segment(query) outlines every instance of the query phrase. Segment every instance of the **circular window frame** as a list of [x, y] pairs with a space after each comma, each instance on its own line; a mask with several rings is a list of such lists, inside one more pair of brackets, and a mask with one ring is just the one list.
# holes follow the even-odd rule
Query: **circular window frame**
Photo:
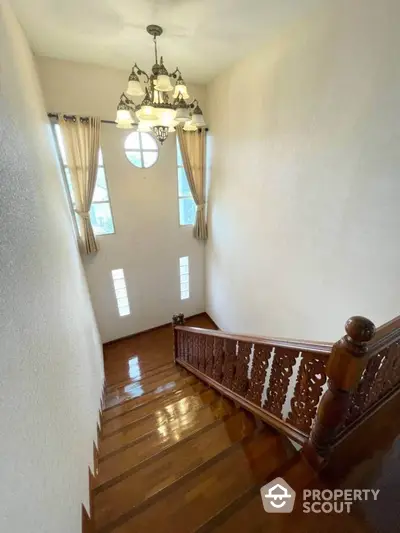
[[[159, 156], [159, 147], [157, 142], [155, 138], [151, 133], [145, 132], [134, 131], [129, 133], [125, 139], [124, 144], [124, 149], [125, 155], [129, 163], [134, 167], [140, 169], [148, 169], [152, 167], [157, 163]], [[139, 143], [139, 148], [126, 148], [126, 144], [128, 140], [132, 135], [138, 135]], [[155, 153], [156, 157], [154, 161], [151, 165], [146, 166], [145, 164], [144, 153]], [[149, 136], [154, 142], [154, 148], [144, 148], [143, 143], [142, 136]], [[128, 153], [133, 153], [140, 154], [140, 158], [142, 165], [140, 166], [136, 164], [128, 157]]]

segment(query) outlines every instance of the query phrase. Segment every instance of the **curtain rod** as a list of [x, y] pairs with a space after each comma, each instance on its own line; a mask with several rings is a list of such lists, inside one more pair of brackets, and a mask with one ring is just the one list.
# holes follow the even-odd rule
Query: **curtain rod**
[[[50, 119], [58, 119], [58, 116], [63, 113], [58, 113], [51, 112], [47, 114]], [[116, 122], [111, 120], [105, 120], [101, 119], [101, 123], [112, 124], [116, 125]], [[72, 115], [64, 114], [64, 115], [67, 119], [71, 119], [77, 115]], [[88, 117], [82, 117], [80, 118], [86, 119], [90, 118]], [[208, 128], [204, 128], [206, 132], [208, 132]], [[197, 130], [200, 131], [200, 129]]]
[[[58, 116], [63, 113], [56, 113], [52, 112], [54, 113], [48, 113], [48, 117], [52, 119], [58, 119]], [[114, 125], [116, 124], [115, 121], [101, 119], [101, 123], [114, 124]], [[71, 119], [77, 115], [72, 115], [64, 114], [64, 115], [67, 119]], [[86, 119], [90, 118], [88, 117], [82, 117], [80, 118]]]

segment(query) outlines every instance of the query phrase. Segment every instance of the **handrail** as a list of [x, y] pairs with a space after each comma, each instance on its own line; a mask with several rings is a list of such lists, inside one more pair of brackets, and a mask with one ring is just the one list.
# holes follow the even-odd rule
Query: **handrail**
[[374, 324], [364, 317], [352, 317], [345, 324], [346, 335], [333, 346], [326, 370], [328, 378], [328, 390], [323, 396], [319, 405], [315, 423], [305, 450], [309, 459], [325, 457], [353, 431], [365, 420], [400, 391], [400, 316], [382, 325], [376, 332]]
[[398, 340], [400, 340], [400, 315], [392, 320], [385, 323], [378, 328], [374, 337], [369, 344], [369, 358], [375, 355], [389, 346]]
[[390, 331], [384, 336], [383, 336], [375, 342], [371, 342], [369, 345], [368, 355], [370, 359], [371, 358], [381, 351], [385, 349], [400, 339], [400, 329], [395, 329], [397, 330]]
[[228, 339], [265, 345], [272, 345], [276, 347], [292, 349], [302, 351], [302, 350], [324, 355], [329, 356], [333, 345], [333, 343], [326, 343], [314, 341], [268, 337], [243, 335], [228, 333], [223, 331], [183, 326], [176, 326], [175, 329], [224, 339]]
[[184, 327], [184, 315], [174, 315], [175, 361], [217, 390], [291, 438], [304, 445], [303, 452], [314, 466], [320, 467], [334, 447], [367, 418], [400, 391], [400, 315], [376, 329], [371, 320], [358, 316], [350, 318], [345, 325], [346, 334], [336, 344], [303, 340], [233, 334], [222, 331], [190, 327]]
[[375, 336], [372, 342], [373, 345], [379, 341], [384, 337], [394, 332], [395, 330], [400, 329], [400, 315], [393, 319], [383, 324], [377, 328]]
[[[260, 344], [264, 344], [273, 345], [277, 347], [304, 350], [320, 354], [330, 355], [334, 343], [330, 342], [314, 341], [298, 339], [277, 337], [271, 337], [251, 335], [235, 334], [219, 330], [214, 330], [185, 326], [176, 326], [177, 329], [182, 329], [196, 333], [227, 339], [234, 339], [238, 341], [250, 342]], [[394, 337], [400, 336], [400, 315], [395, 318], [383, 324], [377, 328], [374, 338], [370, 343], [370, 352], [375, 352], [376, 349], [381, 350], [387, 343], [390, 344]]]

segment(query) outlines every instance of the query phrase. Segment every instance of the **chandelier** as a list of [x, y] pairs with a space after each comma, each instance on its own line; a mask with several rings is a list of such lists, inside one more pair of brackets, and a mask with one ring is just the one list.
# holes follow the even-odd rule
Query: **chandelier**
[[[173, 132], [178, 125], [183, 127], [184, 131], [194, 131], [206, 125], [198, 102], [195, 98], [189, 103], [190, 97], [181, 73], [178, 67], [170, 74], [164, 65], [163, 56], [158, 62], [157, 39], [163, 32], [162, 27], [155, 25], [148, 25], [147, 31], [153, 38], [155, 53], [155, 61], [150, 76], [135, 63], [130, 74], [126, 91], [121, 94], [120, 101], [117, 107], [116, 126], [122, 129], [131, 129], [142, 132], [152, 131], [162, 145], [169, 132]], [[144, 97], [139, 104], [135, 104], [132, 98]], [[176, 82], [173, 87], [171, 78]]]

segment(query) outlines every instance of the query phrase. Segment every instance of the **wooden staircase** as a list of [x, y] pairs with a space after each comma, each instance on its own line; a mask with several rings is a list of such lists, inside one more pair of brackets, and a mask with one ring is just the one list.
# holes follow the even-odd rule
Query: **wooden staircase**
[[[379, 410], [388, 427], [393, 425], [393, 408], [398, 409], [400, 382], [400, 318], [379, 328], [374, 343], [368, 343], [367, 337], [374, 336], [373, 324], [357, 316], [346, 324], [347, 335], [336, 344], [327, 344], [236, 336], [217, 331], [206, 315], [187, 322], [202, 329], [181, 326], [183, 315], [177, 315], [174, 331], [175, 362], [172, 356], [171, 327], [165, 327], [105, 346], [106, 391], [95, 478], [91, 482], [92, 530], [98, 533], [123, 533], [155, 531], [159, 533], [226, 532], [297, 531], [306, 533], [321, 532], [319, 515], [305, 515], [297, 504], [291, 515], [264, 513], [259, 491], [261, 486], [277, 477], [283, 477], [297, 493], [306, 487], [338, 486], [338, 480], [317, 478], [317, 471], [327, 464], [328, 452], [335, 452], [340, 465], [346, 464], [340, 452], [353, 435], [358, 443], [365, 440], [378, 420], [371, 415]], [[365, 532], [369, 530], [356, 512], [345, 519], [350, 531]], [[344, 519], [335, 516], [327, 523], [326, 532], [336, 531]], [[287, 436], [304, 446], [302, 451], [296, 451]], [[397, 429], [397, 425], [390, 433], [390, 443]], [[353, 487], [354, 477], [346, 484]], [[334, 473], [339, 471], [331, 461]]]
[[98, 533], [156, 531], [160, 532], [211, 531], [214, 525], [220, 527], [242, 503], [256, 496], [263, 514], [259, 490], [270, 474], [283, 465], [295, 454], [294, 448], [276, 431], [262, 423], [257, 423], [254, 416], [239, 408], [183, 370], [170, 364], [147, 372], [137, 380], [107, 388], [102, 431], [99, 447], [99, 468], [93, 489], [95, 525]]
[[[170, 327], [105, 346], [106, 392], [98, 454], [98, 470], [93, 482], [92, 495], [93, 511], [96, 533], [115, 533], [152, 531], [177, 533], [220, 530], [232, 531], [230, 522], [237, 511], [242, 516], [248, 504], [253, 512], [256, 506], [260, 517], [265, 516], [259, 493], [260, 488], [272, 475], [296, 455], [295, 449], [285, 437], [203, 383], [184, 369], [174, 364], [172, 356]], [[214, 328], [208, 317], [198, 317], [194, 325]]]

